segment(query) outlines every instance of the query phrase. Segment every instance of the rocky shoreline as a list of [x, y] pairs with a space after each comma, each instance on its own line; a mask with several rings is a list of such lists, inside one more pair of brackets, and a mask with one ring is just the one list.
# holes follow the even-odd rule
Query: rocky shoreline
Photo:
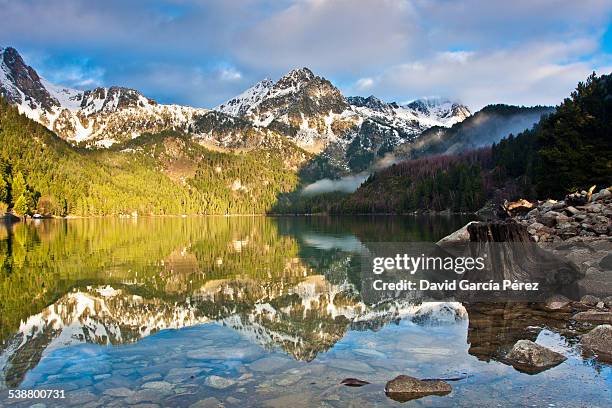
[[[490, 234], [505, 226], [513, 226], [507, 231], [519, 229], [524, 231], [520, 239], [536, 242], [540, 248], [551, 252], [557, 257], [576, 265], [583, 277], [576, 282], [578, 298], [570, 299], [561, 295], [553, 296], [543, 303], [530, 304], [524, 306], [543, 313], [551, 320], [564, 327], [561, 334], [576, 338], [585, 357], [593, 357], [602, 362], [612, 363], [612, 186], [593, 194], [593, 189], [571, 194], [559, 201], [551, 200], [532, 202], [522, 200], [505, 204], [495, 212], [494, 221], [473, 222], [440, 241], [440, 244], [456, 241], [513, 241], [518, 234], [508, 235], [507, 239], [497, 234]], [[563, 361], [564, 357], [530, 340], [519, 339], [500, 361], [513, 366], [518, 370], [534, 374], [555, 366]], [[489, 230], [489, 236], [474, 236], [474, 230]]]

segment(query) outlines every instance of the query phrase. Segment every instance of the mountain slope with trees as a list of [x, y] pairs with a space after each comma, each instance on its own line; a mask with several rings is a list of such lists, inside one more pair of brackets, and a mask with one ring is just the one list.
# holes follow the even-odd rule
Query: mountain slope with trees
[[211, 151], [198, 144], [191, 136], [176, 132], [164, 132], [160, 134], [143, 136], [110, 149], [90, 150], [72, 146], [39, 124], [20, 114], [17, 109], [0, 98], [0, 199], [3, 209], [12, 208], [17, 215], [30, 215], [36, 212], [53, 215], [101, 216], [137, 213], [142, 214], [211, 214], [264, 213], [272, 207], [279, 193], [294, 190], [298, 183], [297, 170], [307, 158], [308, 154], [279, 136], [268, 147], [233, 153]]
[[[333, 202], [325, 202], [325, 196], [305, 199], [299, 205], [300, 209], [347, 213], [401, 213], [417, 211], [477, 211], [488, 201], [498, 202], [523, 198], [561, 198], [568, 193], [595, 185], [600, 189], [612, 185], [612, 75], [597, 76], [593, 74], [577, 86], [576, 90], [557, 107], [555, 112], [543, 117], [532, 129], [505, 138], [491, 146], [459, 154], [440, 155], [405, 161], [373, 174], [354, 193], [344, 196], [332, 195]], [[465, 126], [469, 119], [457, 126]]]

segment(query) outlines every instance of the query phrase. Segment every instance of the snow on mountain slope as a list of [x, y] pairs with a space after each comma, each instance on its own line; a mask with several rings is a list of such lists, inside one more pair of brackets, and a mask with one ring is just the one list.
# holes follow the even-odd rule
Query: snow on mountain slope
[[269, 93], [274, 84], [272, 80], [266, 78], [253, 86], [234, 98], [221, 105], [214, 108], [214, 110], [235, 116], [245, 116], [249, 114], [251, 110], [259, 104]]
[[0, 94], [17, 106], [20, 112], [37, 121], [67, 140], [73, 142], [85, 142], [89, 145], [107, 147], [117, 142], [136, 137], [145, 132], [157, 132], [168, 129], [187, 131], [195, 116], [207, 114], [208, 110], [176, 105], [162, 105], [134, 90], [121, 87], [99, 88], [83, 91], [57, 86], [40, 77], [33, 68], [27, 66], [15, 48], [0, 48]]
[[17, 106], [20, 112], [37, 121], [69, 142], [90, 146], [105, 147], [149, 133], [172, 130], [194, 134], [203, 144], [214, 147], [236, 149], [267, 145], [270, 140], [285, 138], [311, 153], [319, 155], [326, 164], [314, 170], [313, 177], [333, 177], [367, 169], [377, 160], [400, 145], [412, 142], [424, 131], [434, 126], [449, 127], [471, 115], [467, 107], [444, 99], [422, 99], [403, 105], [383, 102], [375, 97], [345, 97], [330, 81], [315, 74], [307, 68], [294, 69], [275, 82], [265, 79], [213, 110], [209, 110], [177, 105], [162, 105], [132, 89], [121, 87], [101, 87], [83, 91], [57, 86], [40, 77], [33, 68], [27, 66], [17, 51], [10, 48], [0, 48], [0, 94]]
[[240, 95], [217, 107], [218, 111], [243, 118], [256, 126], [275, 130], [308, 151], [319, 154], [336, 168], [334, 172], [347, 173], [363, 170], [372, 164], [376, 157], [392, 150], [400, 144], [413, 141], [425, 130], [434, 126], [448, 127], [467, 118], [471, 113], [466, 106], [444, 99], [422, 99], [401, 106], [396, 103], [386, 103], [375, 97], [344, 97], [339, 90], [324, 78], [315, 75], [307, 67], [290, 71], [275, 83], [267, 79], [257, 84]]

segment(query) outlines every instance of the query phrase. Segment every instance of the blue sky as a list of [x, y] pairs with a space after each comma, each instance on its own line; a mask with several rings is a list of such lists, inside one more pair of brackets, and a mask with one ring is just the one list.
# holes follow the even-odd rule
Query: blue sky
[[375, 95], [387, 101], [406, 101], [425, 96], [439, 96], [457, 99], [476, 109], [488, 103], [537, 104], [556, 104], [591, 72], [608, 73], [612, 71], [612, 2], [608, 0], [516, 0], [512, 1], [398, 0], [232, 0], [148, 0], [95, 2], [83, 0], [0, 0], [2, 23], [0, 27], [0, 46], [15, 46], [30, 65], [48, 80], [82, 89], [100, 85], [119, 85], [132, 87], [161, 102], [213, 107], [265, 77], [276, 79], [292, 68], [304, 66], [329, 79], [347, 95]]

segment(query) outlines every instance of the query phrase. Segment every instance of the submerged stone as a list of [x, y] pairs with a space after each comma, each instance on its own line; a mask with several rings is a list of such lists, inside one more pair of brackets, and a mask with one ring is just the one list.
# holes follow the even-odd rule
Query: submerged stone
[[229, 387], [235, 384], [236, 382], [237, 381], [231, 379], [214, 375], [212, 375], [207, 377], [204, 383], [208, 386], [212, 388], [219, 389], [224, 389]]
[[190, 405], [189, 408], [217, 408], [221, 405], [220, 401], [213, 397], [210, 397], [203, 399], [196, 402], [195, 403]]
[[424, 381], [410, 376], [401, 375], [388, 382], [385, 387], [385, 392], [388, 397], [396, 401], [403, 402], [420, 398], [430, 395], [434, 395], [443, 396], [448, 394], [452, 391], [452, 387], [444, 381], [438, 380], [428, 380]]
[[518, 340], [511, 350], [505, 358], [513, 367], [519, 371], [531, 374], [535, 374], [541, 372], [558, 365], [566, 360], [566, 357], [545, 347], [533, 342], [529, 340]]

